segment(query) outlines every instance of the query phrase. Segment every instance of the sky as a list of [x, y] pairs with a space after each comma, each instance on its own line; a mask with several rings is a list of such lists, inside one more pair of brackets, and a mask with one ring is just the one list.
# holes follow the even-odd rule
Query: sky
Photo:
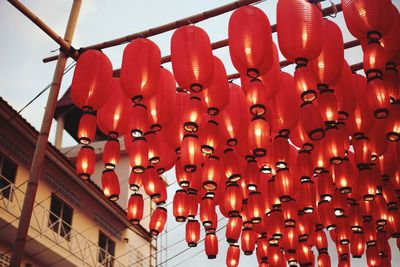
[[[1, 27], [0, 42], [0, 96], [6, 100], [14, 109], [19, 110], [47, 85], [52, 80], [55, 62], [44, 64], [42, 58], [57, 54], [58, 45], [10, 4], [6, 1], [0, 1], [0, 23]], [[143, 1], [121, 0], [117, 1], [101, 0], [83, 0], [80, 14], [72, 45], [78, 48], [127, 35], [161, 25], [229, 3], [234, 0], [197, 1], [193, 0], [151, 0]], [[33, 1], [21, 1], [60, 35], [63, 36], [68, 18], [72, 0], [37, 0]], [[193, 266], [223, 266], [225, 262], [225, 255], [227, 247], [224, 240], [221, 244], [217, 260], [207, 260], [204, 252], [192, 257], [205, 247], [202, 243], [196, 249], [192, 249], [168, 261], [168, 266], [191, 264]], [[208, 33], [212, 42], [227, 38], [227, 30], [230, 13], [195, 24]], [[36, 129], [40, 127], [48, 92], [47, 92], [21, 113]], [[184, 225], [177, 228], [178, 223], [169, 215], [168, 229], [176, 228], [168, 236], [167, 244], [174, 244], [184, 237]], [[170, 39], [173, 31], [149, 38], [159, 46], [163, 56], [170, 54]], [[276, 24], [276, 6], [277, 0], [268, 0], [256, 5], [267, 14], [271, 24]], [[125, 44], [117, 47], [104, 50], [115, 68], [120, 68], [123, 51]], [[220, 57], [224, 63], [228, 74], [236, 72], [230, 60], [228, 49], [224, 48], [213, 51], [214, 55]], [[359, 63], [362, 59], [361, 47], [345, 50], [345, 57], [349, 64]], [[342, 13], [339, 13], [335, 19], [329, 18], [339, 25], [342, 31], [345, 42], [355, 40], [346, 29]], [[163, 258], [172, 256], [186, 248], [186, 244], [182, 242], [168, 250], [166, 255], [162, 253]], [[61, 87], [60, 98], [70, 84], [73, 71], [69, 71], [64, 77]], [[240, 262], [240, 266], [256, 266], [255, 256], [245, 257], [242, 253]], [[400, 263], [400, 257], [396, 245], [392, 241], [393, 263]], [[77, 143], [65, 132], [63, 146], [71, 146]], [[333, 262], [332, 266], [336, 266], [336, 253], [331, 245], [330, 252]], [[364, 259], [351, 262], [353, 266], [366, 266]], [[178, 189], [176, 184], [168, 189], [170, 202], [174, 191]], [[50, 142], [54, 141], [55, 122], [53, 120]], [[175, 180], [173, 173], [169, 172], [166, 176], [171, 183]], [[293, 74], [293, 65], [282, 69]], [[391, 0], [396, 5], [400, 9], [400, 0]], [[224, 229], [217, 234], [220, 239], [224, 236]], [[171, 70], [170, 63], [163, 66]], [[324, 2], [322, 6], [326, 7], [328, 3]], [[222, 219], [220, 226], [226, 221]], [[276, 43], [276, 33], [273, 38]], [[333, 0], [336, 4], [341, 1]], [[68, 60], [68, 65], [73, 61]], [[281, 54], [280, 60], [284, 59]]]

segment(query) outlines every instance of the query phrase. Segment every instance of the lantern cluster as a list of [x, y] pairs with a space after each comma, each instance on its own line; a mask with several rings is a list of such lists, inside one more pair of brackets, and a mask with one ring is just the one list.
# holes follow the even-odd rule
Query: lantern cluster
[[[143, 196], [138, 192], [141, 187], [157, 206], [151, 216], [149, 228], [152, 235], [157, 236], [165, 226], [168, 211], [164, 207], [167, 196], [166, 184], [161, 174], [173, 168], [179, 188], [173, 198], [173, 215], [177, 222], [186, 223], [185, 239], [189, 247], [196, 247], [203, 226], [205, 233], [205, 252], [210, 260], [218, 255], [217, 225], [219, 220], [217, 211], [227, 218], [226, 240], [229, 244], [226, 259], [227, 266], [239, 266], [240, 250], [246, 255], [256, 254], [260, 266], [315, 266], [331, 266], [327, 239], [331, 238], [336, 245], [339, 266], [350, 266], [350, 257], [360, 258], [365, 252], [369, 266], [389, 266], [391, 254], [388, 243], [389, 237], [400, 238], [400, 111], [398, 63], [400, 49], [398, 33], [400, 26], [399, 11], [388, 1], [342, 0], [344, 16], [350, 32], [359, 39], [363, 47], [365, 76], [353, 73], [345, 59], [342, 32], [332, 20], [324, 19], [319, 6], [304, 0], [279, 0], [277, 6], [277, 22], [278, 46], [272, 41], [271, 26], [265, 12], [254, 6], [240, 7], [231, 14], [228, 27], [229, 52], [233, 65], [240, 74], [240, 84], [229, 82], [223, 62], [213, 55], [209, 37], [205, 31], [194, 25], [180, 27], [173, 33], [171, 41], [171, 60], [173, 73], [160, 67], [161, 58], [160, 51], [154, 43], [144, 38], [136, 39], [125, 47], [120, 78], [111, 78], [111, 65], [103, 53], [89, 50], [79, 57], [73, 80], [72, 94], [75, 104], [83, 110], [78, 132], [79, 141], [83, 144], [77, 160], [77, 174], [87, 180], [93, 173], [96, 157], [89, 143], [95, 139], [96, 127], [107, 136], [104, 151], [103, 192], [110, 200], [118, 199], [120, 188], [114, 169], [119, 162], [121, 135], [133, 169], [128, 180], [132, 193], [128, 205], [128, 219], [137, 225], [143, 217]], [[296, 64], [294, 75], [279, 70], [278, 48], [284, 57]]]

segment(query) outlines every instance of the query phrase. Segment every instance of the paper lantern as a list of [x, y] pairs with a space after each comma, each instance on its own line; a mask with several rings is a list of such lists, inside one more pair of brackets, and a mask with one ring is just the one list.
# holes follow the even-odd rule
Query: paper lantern
[[239, 263], [240, 255], [240, 250], [239, 246], [234, 244], [230, 244], [227, 251], [226, 260], [226, 265], [229, 267], [237, 267]]
[[144, 177], [144, 173], [137, 173], [133, 171], [130, 172], [129, 181], [129, 188], [134, 191], [138, 191], [141, 186], [142, 186]]
[[185, 237], [186, 241], [187, 242], [189, 247], [196, 247], [198, 242], [199, 242], [200, 236], [200, 225], [198, 221], [196, 220], [188, 220], [186, 224], [186, 233]]
[[140, 103], [136, 103], [131, 110], [129, 114], [129, 124], [130, 134], [134, 137], [142, 137], [145, 132], [148, 131], [150, 124], [149, 114], [148, 110], [146, 106]]
[[107, 141], [104, 146], [103, 159], [103, 163], [105, 164], [105, 168], [108, 169], [114, 169], [117, 164], [118, 164], [120, 157], [120, 145], [118, 139], [113, 138], [108, 140]]
[[256, 157], [262, 157], [266, 155], [270, 132], [269, 126], [267, 122], [264, 117], [258, 116], [257, 116], [252, 119], [252, 121], [249, 126], [248, 131], [249, 148], [253, 151], [253, 155]]
[[257, 190], [257, 186], [259, 185], [260, 179], [260, 173], [257, 162], [254, 158], [249, 158], [247, 162], [245, 167], [243, 177], [244, 175], [244, 181], [248, 190], [252, 191]]
[[173, 213], [175, 218], [177, 222], [181, 222], [185, 221], [188, 214], [188, 210], [186, 207], [186, 196], [187, 194], [185, 190], [180, 189], [176, 191], [173, 200]]
[[203, 114], [203, 105], [201, 101], [200, 97], [194, 96], [189, 97], [189, 101], [185, 102], [185, 105], [183, 110], [182, 119], [183, 126], [186, 132], [196, 132], [198, 129], [202, 122]]
[[132, 170], [137, 173], [141, 173], [145, 171], [145, 166], [147, 165], [148, 159], [148, 145], [146, 140], [142, 137], [135, 137], [131, 142], [130, 147], [131, 147], [128, 151], [130, 158], [130, 165], [132, 166]]
[[163, 231], [167, 218], [167, 210], [163, 207], [157, 207], [153, 212], [150, 219], [149, 225], [150, 233], [152, 236], [156, 236]]
[[156, 93], [158, 88], [160, 77], [160, 72], [161, 54], [160, 50], [156, 44], [150, 40], [145, 38], [139, 38], [132, 41], [125, 47], [122, 60], [120, 76], [121, 86], [127, 97], [131, 99], [134, 102], [139, 102], [145, 99], [153, 97]]
[[220, 128], [218, 122], [217, 122], [213, 120], [209, 120], [202, 128], [200, 137], [201, 149], [202, 152], [209, 155], [214, 153], [219, 147], [223, 143]]
[[93, 141], [95, 138], [96, 133], [97, 121], [96, 117], [93, 112], [85, 111], [84, 111], [79, 121], [78, 132], [77, 134], [79, 142], [86, 145]]
[[298, 94], [303, 101], [307, 101], [311, 102], [315, 100], [317, 97], [316, 84], [317, 84], [314, 72], [311, 66], [303, 65], [297, 65], [294, 74], [295, 87]]
[[311, 102], [304, 102], [301, 106], [300, 118], [300, 122], [305, 131], [310, 139], [314, 141], [319, 140], [323, 138], [325, 134], [323, 128], [323, 120], [321, 115], [317, 107]]
[[252, 228], [245, 228], [242, 230], [241, 237], [241, 247], [245, 255], [252, 255], [255, 248], [256, 238], [256, 234], [253, 230]]
[[235, 216], [233, 216], [229, 217], [227, 224], [226, 231], [226, 236], [227, 242], [231, 244], [237, 242], [241, 233], [242, 220], [241, 216], [237, 215]]
[[102, 176], [102, 184], [103, 192], [106, 197], [112, 201], [116, 201], [119, 199], [120, 189], [118, 178], [114, 170], [112, 170], [107, 169], [103, 171]]
[[76, 161], [76, 172], [81, 179], [85, 180], [89, 179], [92, 174], [94, 173], [94, 169], [96, 164], [96, 156], [93, 147], [85, 145], [86, 146], [82, 146], [78, 154]]
[[390, 104], [389, 96], [387, 91], [385, 87], [385, 84], [382, 79], [378, 78], [371, 80], [368, 81], [366, 89], [367, 93], [366, 97], [370, 108], [373, 112], [374, 116], [377, 118], [385, 118], [387, 117], [389, 113], [388, 109]]
[[186, 134], [185, 135], [182, 141], [180, 153], [181, 153], [181, 161], [185, 171], [190, 173], [196, 171], [197, 167], [200, 163], [201, 159], [201, 150], [200, 143], [196, 134]]
[[211, 155], [208, 159], [205, 160], [203, 168], [202, 175], [203, 186], [205, 190], [211, 191], [216, 190], [219, 185], [220, 187], [220, 183], [222, 175], [222, 166], [219, 158]]
[[229, 217], [233, 217], [238, 216], [242, 208], [242, 204], [243, 198], [242, 193], [237, 183], [233, 182], [228, 182], [227, 185], [225, 193], [222, 199], [222, 203], [219, 204], [223, 206], [223, 208], [228, 212], [229, 216]]
[[144, 203], [142, 195], [137, 193], [135, 193], [131, 195], [129, 200], [128, 205], [127, 213], [129, 221], [133, 224], [139, 224], [140, 221], [143, 217], [143, 213]]
[[218, 239], [215, 233], [207, 233], [205, 239], [205, 251], [208, 258], [209, 259], [215, 259], [218, 253]]

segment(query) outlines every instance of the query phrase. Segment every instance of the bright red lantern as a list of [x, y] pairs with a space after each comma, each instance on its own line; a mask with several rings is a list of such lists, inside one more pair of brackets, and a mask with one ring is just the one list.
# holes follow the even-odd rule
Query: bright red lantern
[[199, 128], [202, 122], [203, 116], [204, 111], [203, 108], [204, 107], [201, 101], [201, 98], [197, 96], [192, 96], [188, 99], [190, 100], [186, 102], [183, 110], [182, 119], [183, 126], [186, 132], [196, 132]]
[[237, 181], [241, 179], [241, 173], [242, 173], [240, 165], [240, 159], [237, 154], [233, 149], [229, 148], [225, 149], [222, 159], [223, 161], [223, 166], [225, 174], [226, 177], [231, 181]]
[[145, 176], [143, 180], [144, 181], [143, 185], [146, 193], [151, 199], [155, 199], [160, 197], [161, 195], [161, 188], [163, 185], [161, 184], [162, 180], [160, 180], [160, 178], [157, 172], [153, 166], [148, 166], [144, 174]]
[[296, 67], [294, 74], [295, 86], [298, 94], [301, 98], [303, 101], [307, 101], [311, 102], [315, 100], [317, 97], [316, 86], [317, 84], [314, 72], [311, 66], [303, 65], [302, 64], [297, 66]]
[[239, 246], [234, 244], [230, 244], [227, 251], [226, 260], [226, 265], [229, 267], [237, 267], [239, 264], [240, 254], [240, 250]]
[[351, 253], [353, 258], [361, 258], [364, 253], [365, 249], [365, 245], [364, 236], [362, 231], [357, 231], [352, 233], [351, 241], [350, 246]]
[[255, 248], [255, 244], [257, 239], [256, 233], [254, 232], [252, 228], [245, 228], [242, 230], [241, 237], [241, 247], [245, 255], [252, 255]]
[[218, 253], [218, 239], [215, 233], [207, 233], [205, 239], [205, 251], [208, 258], [209, 259], [215, 259]]
[[287, 168], [290, 161], [290, 145], [287, 136], [283, 135], [277, 135], [275, 137], [271, 147], [272, 160], [276, 166], [276, 167], [281, 168]]
[[374, 171], [367, 165], [363, 165], [359, 167], [359, 171], [358, 176], [359, 185], [357, 189], [359, 193], [364, 199], [366, 201], [370, 201], [374, 199], [374, 196], [376, 192], [377, 181], [377, 177], [375, 175]]
[[213, 77], [209, 85], [206, 89], [202, 91], [202, 97], [207, 106], [209, 115], [217, 115], [228, 105], [229, 101], [229, 88], [226, 71], [224, 65], [220, 59], [213, 55], [214, 65], [214, 72]]
[[244, 174], [244, 181], [248, 190], [252, 191], [257, 190], [257, 186], [259, 185], [260, 179], [260, 173], [258, 165], [255, 159], [253, 158], [249, 158], [245, 166]]
[[329, 255], [327, 251], [321, 251], [320, 253], [319, 251], [318, 257], [317, 264], [318, 262], [318, 267], [330, 267], [331, 265], [331, 260]]
[[327, 230], [331, 230], [335, 228], [336, 227], [334, 210], [333, 209], [332, 204], [330, 201], [324, 200], [320, 200], [322, 201], [318, 202], [318, 213], [320, 217], [320, 219], [322, 223]]
[[150, 123], [149, 117], [149, 113], [146, 106], [140, 103], [136, 103], [131, 110], [129, 116], [129, 128], [131, 132], [132, 137], [142, 137], [145, 132], [149, 129]]
[[[132, 170], [137, 173], [141, 173], [145, 171], [145, 167], [148, 163], [148, 145], [146, 140], [142, 137], [135, 137], [131, 142], [130, 146], [129, 144], [130, 149], [128, 149], [128, 151], [130, 158], [130, 165], [132, 166]], [[128, 146], [126, 142], [125, 143], [127, 148], [129, 147]]]
[[276, 206], [269, 212], [265, 218], [266, 219], [267, 231], [270, 234], [276, 239], [278, 239], [282, 238], [284, 231], [284, 219], [282, 211], [278, 206]]
[[233, 217], [238, 216], [242, 208], [242, 206], [243, 196], [239, 186], [236, 182], [228, 182], [227, 185], [225, 192], [222, 199], [222, 203], [219, 204], [222, 205], [224, 210], [228, 212], [229, 216], [229, 217]]
[[333, 181], [332, 177], [329, 172], [330, 171], [324, 170], [317, 174], [318, 196], [319, 195], [321, 200], [325, 200], [329, 201], [332, 199], [333, 191]]
[[336, 96], [334, 93], [334, 90], [330, 89], [322, 89], [324, 90], [320, 90], [320, 93], [316, 102], [317, 102], [319, 111], [322, 116], [324, 122], [329, 124], [333, 124], [336, 120], [337, 121], [339, 117], [337, 101]]
[[144, 134], [144, 138], [146, 139], [148, 146], [148, 160], [150, 164], [154, 165], [160, 163], [161, 145], [160, 134], [157, 133], [153, 131], [149, 131]]
[[256, 157], [261, 157], [265, 156], [267, 152], [267, 148], [269, 141], [270, 131], [269, 126], [267, 122], [264, 117], [259, 116], [255, 116], [249, 126], [248, 130], [248, 134], [249, 148], [253, 151], [253, 155]]
[[75, 68], [71, 86], [71, 97], [75, 105], [82, 109], [96, 110], [100, 108], [106, 101], [110, 92], [111, 92], [110, 88], [112, 77], [112, 64], [106, 55], [100, 51], [96, 50], [88, 50], [80, 55]]
[[386, 128], [387, 136], [388, 141], [399, 142], [400, 140], [400, 100], [395, 100], [391, 102], [389, 109], [389, 116]]
[[166, 126], [170, 124], [173, 118], [174, 114], [171, 109], [171, 107], [174, 107], [176, 102], [176, 82], [173, 74], [169, 71], [161, 67], [160, 72], [160, 76], [158, 85], [158, 89], [155, 95], [146, 101], [146, 105], [148, 108], [150, 117], [152, 122], [151, 128], [153, 131], [157, 131]]
[[369, 80], [366, 87], [367, 96], [366, 96], [368, 104], [373, 113], [376, 118], [385, 118], [387, 117], [389, 113], [388, 109], [390, 104], [390, 100], [389, 99], [390, 97], [386, 89], [383, 79], [379, 78], [374, 78], [376, 79]]
[[302, 178], [301, 181], [299, 188], [299, 196], [301, 196], [299, 200], [300, 206], [303, 210], [306, 213], [310, 213], [314, 212], [315, 207], [316, 203], [316, 189], [314, 183], [311, 179], [312, 178]]
[[131, 196], [128, 203], [127, 215], [129, 220], [132, 224], [139, 224], [140, 221], [143, 217], [143, 213], [144, 203], [142, 195], [137, 193], [135, 193], [131, 195]]
[[153, 212], [150, 219], [149, 225], [150, 233], [152, 236], [156, 236], [163, 231], [165, 224], [167, 220], [167, 210], [163, 207], [157, 207]]
[[131, 171], [129, 178], [129, 188], [134, 191], [138, 191], [141, 186], [142, 186], [145, 173], [137, 173], [133, 171]]
[[352, 72], [346, 60], [344, 60], [342, 69], [341, 73], [341, 77], [338, 83], [334, 87], [334, 92], [336, 96], [337, 100], [337, 104], [339, 112], [339, 119], [343, 120], [347, 120], [348, 118], [353, 116], [353, 112], [356, 107], [357, 103], [355, 94], [354, 89], [355, 91], [355, 81], [354, 83]]
[[329, 156], [329, 160], [332, 165], [338, 165], [342, 163], [345, 153], [348, 148], [346, 145], [348, 141], [346, 143], [346, 137], [348, 140], [348, 138], [343, 131], [340, 131], [338, 126], [329, 126], [326, 128], [325, 135], [325, 141], [324, 143], [326, 147], [327, 153]]
[[266, 73], [271, 68], [273, 61], [272, 39], [272, 35], [270, 23], [265, 13], [258, 8], [253, 6], [244, 6], [235, 10], [230, 17], [228, 28], [228, 33], [229, 49], [232, 62], [236, 69], [242, 74], [246, 74], [250, 77], [255, 78], [262, 74]]
[[349, 244], [350, 242], [351, 229], [349, 225], [349, 222], [346, 215], [341, 215], [336, 217], [336, 237], [338, 241], [342, 244]]
[[[209, 155], [214, 153], [219, 147], [222, 143], [222, 138], [220, 129], [219, 125], [216, 121], [212, 120], [210, 120], [202, 127], [200, 136], [201, 150], [202, 152]], [[204, 92], [207, 91], [206, 89]]]
[[229, 217], [227, 224], [226, 231], [226, 236], [227, 242], [232, 244], [237, 242], [241, 233], [242, 223], [242, 217], [239, 215], [235, 215], [237, 216], [233, 216]]
[[355, 176], [354, 178], [355, 172], [353, 162], [352, 162], [348, 159], [350, 158], [344, 157], [342, 163], [338, 165], [334, 165], [335, 183], [340, 192], [344, 194], [350, 193], [352, 192], [352, 188], [357, 186]]
[[370, 162], [371, 158], [371, 154], [370, 145], [369, 141], [367, 137], [363, 135], [359, 135], [352, 139], [352, 144], [354, 151], [354, 160], [357, 165], [362, 164], [367, 164]]
[[120, 157], [120, 145], [118, 139], [113, 138], [108, 140], [107, 141], [104, 147], [103, 160], [106, 169], [114, 169], [117, 164], [118, 164]]
[[323, 129], [324, 127], [323, 123], [323, 119], [317, 107], [311, 102], [304, 102], [301, 106], [300, 118], [300, 122], [305, 131], [310, 139], [314, 141], [319, 140], [323, 138], [325, 134]]
[[96, 156], [93, 147], [85, 145], [86, 146], [82, 146], [78, 154], [76, 161], [76, 172], [81, 179], [85, 180], [89, 179], [92, 174], [94, 173], [94, 169], [96, 164]]
[[186, 241], [187, 242], [189, 247], [196, 247], [198, 242], [200, 238], [200, 225], [198, 221], [196, 220], [188, 220], [186, 224], [186, 233], [185, 237]]
[[281, 168], [283, 169], [278, 169], [275, 178], [275, 188], [276, 192], [279, 197], [280, 201], [288, 201], [291, 199], [294, 192], [293, 183], [293, 178], [288, 168]]
[[119, 199], [120, 189], [118, 178], [114, 170], [109, 170], [107, 169], [103, 171], [102, 178], [102, 186], [104, 195], [112, 201], [116, 201]]
[[245, 97], [243, 91], [241, 87], [233, 83], [229, 83], [230, 100], [228, 104], [221, 114], [222, 123], [221, 128], [224, 132], [224, 134], [228, 140], [227, 141], [227, 145], [234, 146], [241, 140], [246, 136], [249, 121], [249, 115]]
[[176, 192], [173, 199], [173, 214], [177, 222], [181, 222], [185, 221], [188, 214], [188, 210], [186, 206], [186, 202], [187, 200], [186, 196], [187, 194], [185, 190], [180, 189], [176, 191]]
[[202, 154], [201, 153], [201, 147], [197, 135], [193, 134], [185, 134], [181, 144], [180, 155], [181, 153], [181, 163], [184, 167], [185, 171], [190, 173], [196, 171], [198, 165], [200, 165], [201, 161]]
[[217, 218], [216, 217], [216, 215], [214, 199], [207, 197], [203, 197], [200, 203], [200, 219], [202, 223], [205, 227], [208, 227], [212, 225], [213, 223], [213, 219]]
[[202, 29], [196, 26], [191, 25], [189, 26], [183, 26], [178, 28], [173, 34], [171, 40], [171, 61], [174, 75], [176, 80], [181, 87], [186, 89], [187, 88], [194, 92], [199, 92], [206, 88], [211, 83], [214, 70], [214, 65], [211, 47], [210, 40], [206, 32]]
[[385, 69], [386, 61], [387, 63], [386, 53], [383, 47], [379, 42], [380, 41], [370, 41], [367, 46], [364, 46], [363, 53], [364, 51], [363, 58], [363, 65], [367, 78], [370, 78], [374, 76], [382, 77], [383, 70]]
[[265, 213], [265, 209], [261, 193], [256, 191], [254, 191], [249, 194], [248, 203], [248, 207], [251, 214], [251, 220], [253, 224], [258, 224], [262, 222], [262, 217], [263, 217]]
[[175, 174], [178, 184], [183, 188], [189, 187], [191, 179], [193, 176], [192, 174], [185, 171], [180, 159], [180, 157], [178, 157], [178, 158], [175, 165]]
[[312, 257], [313, 252], [312, 252], [310, 247], [307, 242], [300, 242], [297, 244], [296, 253], [298, 261], [301, 266], [313, 266], [313, 255]]
[[158, 89], [160, 77], [160, 72], [161, 54], [160, 50], [156, 44], [150, 40], [145, 38], [139, 38], [130, 42], [125, 48], [123, 54], [120, 76], [121, 86], [127, 97], [131, 99], [134, 102], [141, 102], [144, 98], [147, 99], [155, 95]]
[[315, 232], [313, 236], [314, 240], [314, 243], [318, 251], [320, 251], [328, 248], [328, 241], [326, 235], [321, 226], [317, 226]]
[[83, 114], [80, 119], [78, 129], [78, 134], [77, 132], [78, 139], [81, 144], [86, 144], [86, 145], [93, 141], [95, 139], [97, 123], [97, 119], [95, 115], [91, 112], [89, 111], [83, 111]]
[[298, 64], [301, 62], [314, 59], [320, 54], [323, 43], [321, 37], [323, 34], [322, 24], [323, 20], [321, 13], [317, 6], [307, 1], [301, 0], [288, 1], [280, 0], [277, 5], [277, 32], [280, 49], [285, 58]]
[[220, 161], [218, 157], [214, 156], [209, 156], [209, 157], [205, 162], [203, 168], [202, 175], [203, 187], [208, 191], [212, 191], [216, 190], [220, 183], [223, 174], [222, 171], [222, 166]]
[[342, 33], [339, 27], [332, 21], [325, 19], [322, 22], [322, 34], [320, 38], [322, 39], [323, 45], [322, 49], [318, 57], [314, 59], [311, 63], [315, 73], [318, 83], [319, 89], [329, 89], [326, 87], [335, 85], [341, 77], [341, 73], [343, 65], [344, 57], [344, 53], [343, 38]]
[[366, 253], [367, 263], [369, 267], [376, 267], [381, 266], [380, 252], [379, 251], [377, 245], [373, 244], [374, 245], [367, 245]]

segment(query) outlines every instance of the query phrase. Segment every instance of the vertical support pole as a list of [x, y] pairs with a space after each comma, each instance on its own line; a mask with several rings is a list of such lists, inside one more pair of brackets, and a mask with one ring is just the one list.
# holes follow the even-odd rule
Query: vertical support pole
[[[33, 158], [29, 176], [29, 180], [17, 231], [14, 243], [10, 265], [12, 267], [19, 267], [21, 263], [24, 252], [26, 241], [33, 210], [34, 202], [37, 191], [39, 177], [41, 176], [46, 152], [49, 134], [58, 96], [63, 75], [67, 59], [67, 55], [61, 51], [60, 52], [54, 74], [52, 83], [47, 102], [38, 139]], [[74, 34], [81, 5], [81, 0], [74, 0], [65, 33], [64, 39], [69, 43], [71, 43]]]
[[63, 132], [64, 128], [64, 124], [65, 120], [63, 116], [58, 116], [57, 119], [57, 124], [56, 128], [55, 139], [54, 144], [57, 149], [60, 149], [62, 146]]

